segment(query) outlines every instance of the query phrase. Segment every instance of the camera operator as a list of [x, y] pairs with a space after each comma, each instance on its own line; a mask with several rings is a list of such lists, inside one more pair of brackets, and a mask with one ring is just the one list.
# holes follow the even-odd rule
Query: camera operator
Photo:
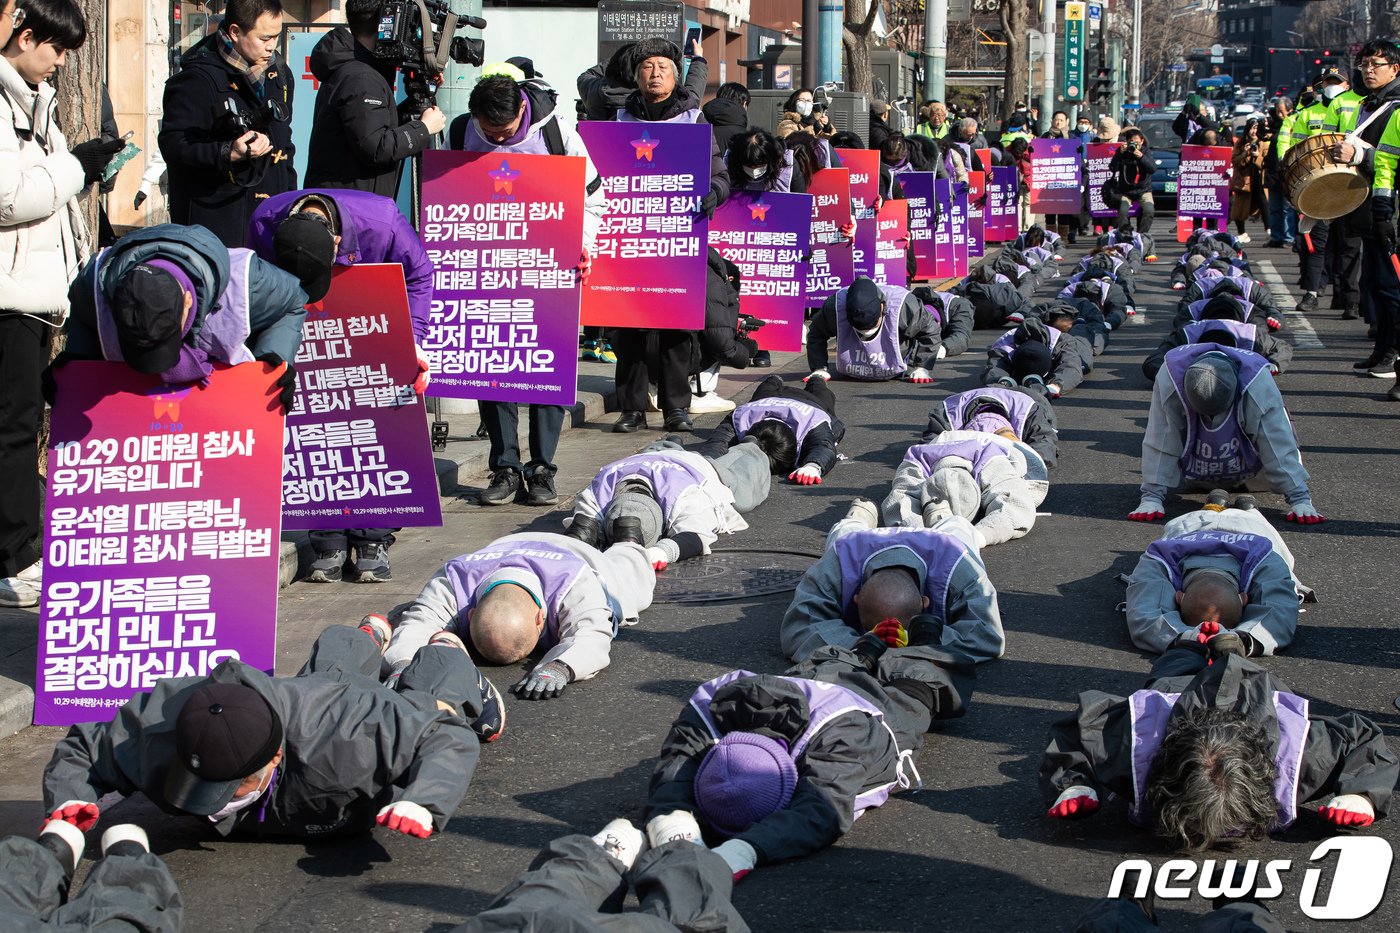
[[307, 186], [321, 188], [354, 188], [393, 198], [397, 191], [400, 166], [404, 160], [430, 147], [432, 139], [446, 126], [445, 114], [434, 104], [418, 114], [401, 114], [395, 103], [394, 83], [398, 66], [393, 60], [377, 58], [374, 53], [384, 0], [347, 0], [346, 9], [347, 26], [334, 29], [316, 45], [309, 59], [312, 74], [321, 84], [317, 93], [306, 175]]
[[1135, 202], [1142, 206], [1137, 230], [1144, 234], [1149, 231], [1155, 214], [1154, 202], [1151, 187], [1156, 165], [1145, 145], [1145, 139], [1141, 131], [1134, 127], [1127, 127], [1119, 135], [1124, 144], [1112, 157], [1109, 168], [1110, 176], [1103, 186], [1102, 193], [1106, 207], [1117, 211], [1117, 228], [1128, 226], [1131, 204]]
[[191, 49], [181, 60], [181, 69], [166, 82], [163, 101], [164, 117], [158, 143], [169, 171], [169, 203], [172, 223], [208, 227], [229, 248], [241, 247], [256, 200], [297, 188], [292, 136], [293, 76], [275, 50], [282, 28], [281, 0], [229, 0], [219, 29]]

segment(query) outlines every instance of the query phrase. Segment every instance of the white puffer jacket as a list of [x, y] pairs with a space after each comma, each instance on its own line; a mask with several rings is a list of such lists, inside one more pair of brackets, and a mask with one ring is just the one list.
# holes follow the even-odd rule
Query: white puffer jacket
[[42, 317], [51, 324], [62, 323], [68, 312], [67, 290], [89, 253], [88, 233], [75, 197], [84, 187], [84, 170], [71, 153], [56, 120], [55, 89], [44, 82], [36, 90], [29, 87], [6, 59], [0, 56], [0, 314], [24, 313]]

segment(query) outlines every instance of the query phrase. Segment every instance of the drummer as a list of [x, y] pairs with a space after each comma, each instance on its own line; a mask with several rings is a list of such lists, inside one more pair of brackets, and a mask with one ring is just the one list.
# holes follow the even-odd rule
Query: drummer
[[[1400, 50], [1394, 42], [1374, 39], [1363, 46], [1357, 57], [1358, 68], [1368, 95], [1357, 112], [1357, 127], [1361, 127], [1373, 113], [1367, 103], [1386, 111], [1358, 132], [1354, 130], [1335, 150], [1336, 160], [1357, 166], [1363, 178], [1372, 178], [1370, 198], [1350, 216], [1372, 222], [1372, 235], [1363, 237], [1362, 276], [1363, 292], [1374, 313], [1376, 344], [1371, 356], [1354, 367], [1383, 379], [1395, 369], [1398, 324], [1400, 320], [1400, 282], [1390, 261], [1395, 251], [1395, 184], [1400, 143]], [[1400, 373], [1387, 393], [1390, 400], [1400, 401]]]
[[[1332, 308], [1356, 318], [1360, 302], [1360, 235], [1349, 223], [1339, 220], [1327, 221], [1304, 217], [1301, 208], [1296, 203], [1300, 213], [1299, 232], [1305, 234], [1299, 251], [1300, 283], [1304, 293], [1296, 308], [1299, 312], [1311, 312], [1319, 309], [1319, 292], [1327, 281], [1327, 255], [1332, 254], [1337, 283], [1333, 292]], [[1312, 149], [1299, 145], [1306, 138], [1328, 132], [1327, 125], [1340, 117], [1331, 113], [1331, 105], [1351, 89], [1346, 76], [1336, 67], [1323, 68], [1313, 85], [1317, 100], [1299, 112], [1291, 134], [1291, 157], [1282, 166], [1284, 178], [1291, 180], [1300, 172], [1304, 178], [1312, 171], [1323, 166], [1302, 161]]]

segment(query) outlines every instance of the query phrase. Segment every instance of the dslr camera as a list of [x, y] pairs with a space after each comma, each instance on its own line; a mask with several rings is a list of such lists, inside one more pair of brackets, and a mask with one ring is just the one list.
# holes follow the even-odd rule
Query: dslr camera
[[738, 316], [738, 334], [742, 337], [747, 337], [767, 324], [767, 322], [760, 318], [748, 314], [740, 313]]
[[230, 142], [240, 139], [255, 129], [251, 116], [239, 107], [237, 101], [232, 98], [226, 98], [221, 105], [215, 106], [211, 128], [211, 135], [217, 142]]
[[484, 40], [455, 35], [459, 29], [468, 25], [480, 29], [487, 26], [485, 19], [453, 13], [447, 0], [386, 0], [381, 11], [373, 55], [376, 59], [392, 63], [402, 70], [407, 98], [405, 109], [415, 115], [436, 104], [437, 83], [448, 61], [477, 66], [484, 64]]

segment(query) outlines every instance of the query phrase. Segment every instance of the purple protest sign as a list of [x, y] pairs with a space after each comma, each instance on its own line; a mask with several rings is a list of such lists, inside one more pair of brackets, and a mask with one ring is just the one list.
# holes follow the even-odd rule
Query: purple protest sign
[[941, 279], [953, 276], [954, 260], [952, 241], [952, 215], [950, 179], [937, 178], [933, 189], [938, 207], [938, 222], [934, 230], [935, 268], [935, 277]]
[[909, 241], [909, 209], [907, 200], [893, 199], [882, 202], [877, 215], [877, 228], [876, 257], [873, 278], [879, 284], [906, 286], [909, 280], [907, 261]]
[[1081, 207], [1083, 178], [1082, 173], [1083, 143], [1078, 140], [1035, 138], [1030, 145], [1031, 162], [1030, 167], [1031, 176], [1029, 196], [1031, 212], [1038, 214], [1078, 214]]
[[1195, 218], [1213, 218], [1219, 221], [1219, 226], [1222, 230], [1229, 214], [1229, 181], [1231, 166], [1232, 148], [1227, 146], [1216, 147], [1184, 145], [1181, 152], [1177, 215]]
[[35, 725], [63, 725], [111, 719], [113, 709], [164, 677], [204, 675], [230, 657], [271, 673], [275, 659], [280, 523], [280, 454], [283, 419], [273, 369], [262, 362], [216, 368], [206, 385], [168, 386], [121, 363], [80, 361], [59, 368], [57, 401], [51, 417], [43, 586], [35, 693]]
[[854, 244], [841, 233], [841, 229], [852, 221], [849, 169], [828, 167], [815, 173], [808, 187], [808, 194], [813, 196], [812, 233], [812, 257], [808, 271], [805, 303], [806, 307], [820, 307], [826, 299], [854, 281]]
[[704, 124], [585, 121], [578, 129], [602, 178], [608, 208], [598, 237], [592, 272], [583, 292], [582, 321], [586, 325], [696, 329], [704, 326], [707, 261], [707, 221], [699, 211], [702, 199], [709, 193], [712, 129]]
[[1017, 193], [1017, 168], [1013, 166], [995, 166], [990, 169], [987, 182], [987, 203], [984, 225], [984, 237], [987, 242], [1003, 242], [1015, 239], [1018, 234]]
[[984, 234], [986, 187], [986, 172], [968, 171], [968, 193], [967, 238], [969, 259], [981, 257], [984, 253], [985, 238]]
[[[1111, 177], [1110, 166], [1113, 155], [1121, 147], [1122, 143], [1095, 143], [1087, 145], [1086, 170], [1087, 178], [1086, 187], [1091, 217], [1099, 219], [1117, 217], [1117, 211], [1107, 207], [1102, 195], [1103, 184]], [[1130, 216], [1138, 216], [1141, 210], [1139, 203], [1131, 201]]]
[[953, 266], [950, 276], [964, 278], [969, 272], [968, 238], [968, 185], [964, 182], [954, 182], [952, 186], [951, 207], [951, 243]]
[[936, 255], [934, 247], [934, 217], [937, 205], [934, 188], [934, 174], [930, 172], [906, 172], [898, 176], [908, 203], [908, 225], [910, 245], [915, 257], [914, 279], [928, 280], [936, 277]]
[[807, 277], [805, 257], [811, 250], [812, 195], [805, 194], [735, 191], [716, 213], [709, 226], [709, 244], [739, 268], [742, 277], [740, 311], [764, 320], [767, 324], [752, 335], [762, 350], [800, 351], [805, 303], [801, 288]]
[[413, 385], [418, 373], [402, 266], [394, 263], [337, 268], [328, 295], [309, 306], [297, 360], [297, 392], [284, 432], [282, 510], [284, 530], [442, 525], [439, 494], [424, 406]]
[[435, 266], [430, 322], [422, 346], [433, 369], [428, 394], [441, 397], [562, 405], [573, 405], [577, 384], [577, 341], [580, 300], [577, 268], [582, 250], [584, 159], [575, 157], [427, 150], [423, 160], [422, 237]]

